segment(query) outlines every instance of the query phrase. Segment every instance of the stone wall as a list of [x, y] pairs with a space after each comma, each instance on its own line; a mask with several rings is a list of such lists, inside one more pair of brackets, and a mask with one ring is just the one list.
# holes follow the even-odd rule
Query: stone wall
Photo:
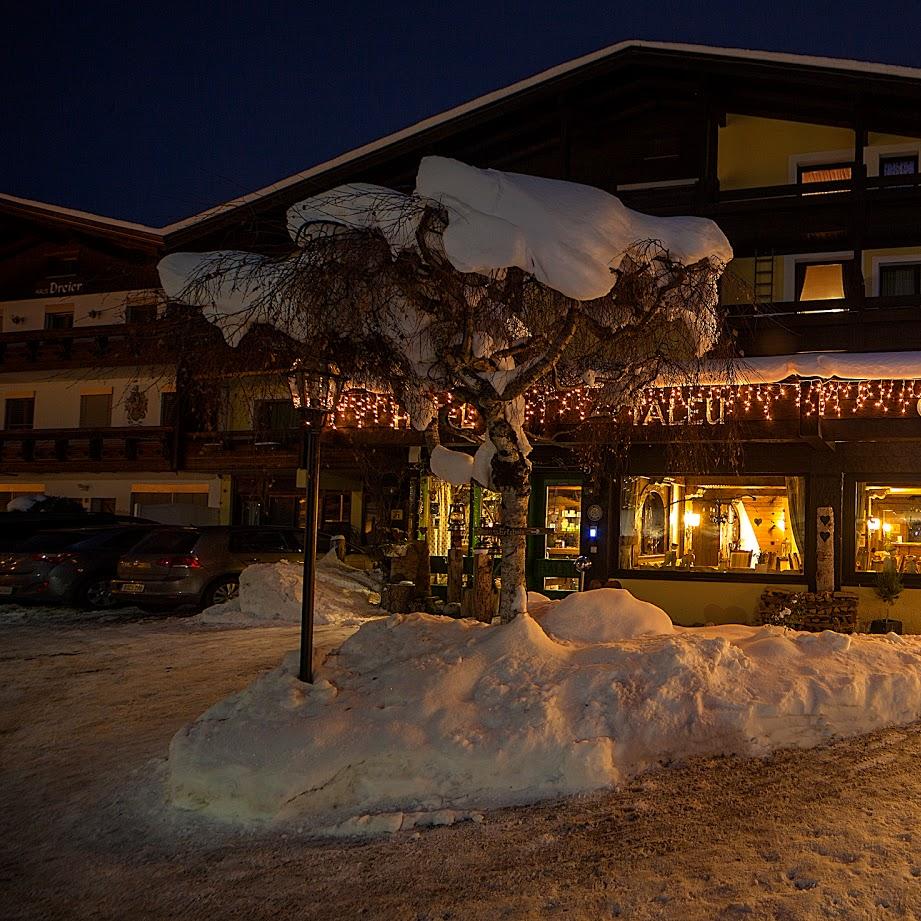
[[[780, 589], [769, 588], [762, 593], [755, 619], [759, 624], [778, 623], [795, 629], [813, 632], [828, 630], [852, 634], [857, 628], [858, 598], [856, 594], [847, 592], [792, 592]], [[791, 614], [785, 619], [780, 619], [779, 614], [785, 608], [790, 608]]]

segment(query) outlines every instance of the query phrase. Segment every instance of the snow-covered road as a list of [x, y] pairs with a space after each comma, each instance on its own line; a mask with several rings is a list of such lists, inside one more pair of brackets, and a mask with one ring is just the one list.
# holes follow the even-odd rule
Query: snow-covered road
[[642, 777], [620, 792], [488, 813], [483, 823], [402, 833], [383, 840], [322, 842], [227, 828], [162, 810], [163, 756], [176, 729], [271, 666], [298, 641], [296, 627], [233, 629], [191, 626], [180, 618], [143, 618], [128, 612], [99, 619], [37, 617], [0, 625], [0, 889], [4, 918], [237, 919], [288, 917], [334, 919], [627, 918], [634, 919], [915, 918], [921, 911], [921, 726], [892, 730], [810, 751], [779, 753], [766, 761], [708, 760]]

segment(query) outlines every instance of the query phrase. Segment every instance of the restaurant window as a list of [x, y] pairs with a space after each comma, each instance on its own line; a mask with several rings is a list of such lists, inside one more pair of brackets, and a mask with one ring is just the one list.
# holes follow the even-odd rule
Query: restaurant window
[[837, 299], [843, 299], [845, 295], [845, 262], [840, 261], [821, 263], [796, 263], [796, 301], [813, 301]]
[[623, 480], [621, 510], [620, 569], [625, 570], [663, 570], [689, 573], [802, 573], [805, 538], [804, 480], [799, 477], [768, 476], [748, 477], [633, 477]]
[[[818, 183], [840, 182], [851, 180], [853, 172], [852, 163], [843, 163], [798, 165], [798, 184], [805, 186]], [[803, 192], [804, 195], [825, 194], [834, 194], [846, 189], [833, 189], [814, 192]]]
[[902, 155], [882, 156], [879, 159], [879, 175], [884, 177], [889, 176], [895, 176], [914, 175], [918, 173], [918, 169], [919, 159], [917, 154], [900, 154]]
[[897, 296], [916, 295], [921, 293], [921, 263], [900, 263], [879, 266], [879, 292], [881, 296]]
[[44, 328], [47, 330], [63, 330], [73, 328], [74, 322], [74, 316], [72, 307], [65, 310], [46, 310], [44, 318]]
[[34, 423], [34, 411], [35, 401], [34, 397], [18, 397], [5, 399], [4, 420], [4, 428], [8, 430], [32, 430]]
[[921, 572], [921, 484], [895, 486], [877, 482], [859, 482], [857, 486], [857, 506], [855, 544], [856, 550], [855, 568], [857, 572], [877, 572], [893, 564], [900, 573], [915, 574]]
[[103, 394], [82, 394], [80, 400], [80, 428], [90, 429], [111, 427], [112, 399], [111, 392]]

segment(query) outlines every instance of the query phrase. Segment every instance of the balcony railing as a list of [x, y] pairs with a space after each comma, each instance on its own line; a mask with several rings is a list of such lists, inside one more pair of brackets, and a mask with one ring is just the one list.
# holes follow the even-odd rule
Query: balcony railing
[[125, 428], [0, 430], [0, 469], [6, 471], [67, 469], [77, 471], [138, 469], [148, 471], [168, 470], [172, 468], [174, 430], [170, 427], [135, 426]]

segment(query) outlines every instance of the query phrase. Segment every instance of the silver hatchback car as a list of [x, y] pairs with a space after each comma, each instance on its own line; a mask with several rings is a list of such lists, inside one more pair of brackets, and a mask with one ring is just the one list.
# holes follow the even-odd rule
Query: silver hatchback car
[[191, 604], [202, 608], [226, 602], [236, 597], [239, 586], [239, 576], [246, 565], [303, 559], [303, 532], [291, 528], [238, 526], [208, 526], [204, 527], [162, 527], [151, 533], [118, 562], [116, 579], [111, 583], [112, 595], [122, 601], [129, 600], [143, 608], [160, 608]]

